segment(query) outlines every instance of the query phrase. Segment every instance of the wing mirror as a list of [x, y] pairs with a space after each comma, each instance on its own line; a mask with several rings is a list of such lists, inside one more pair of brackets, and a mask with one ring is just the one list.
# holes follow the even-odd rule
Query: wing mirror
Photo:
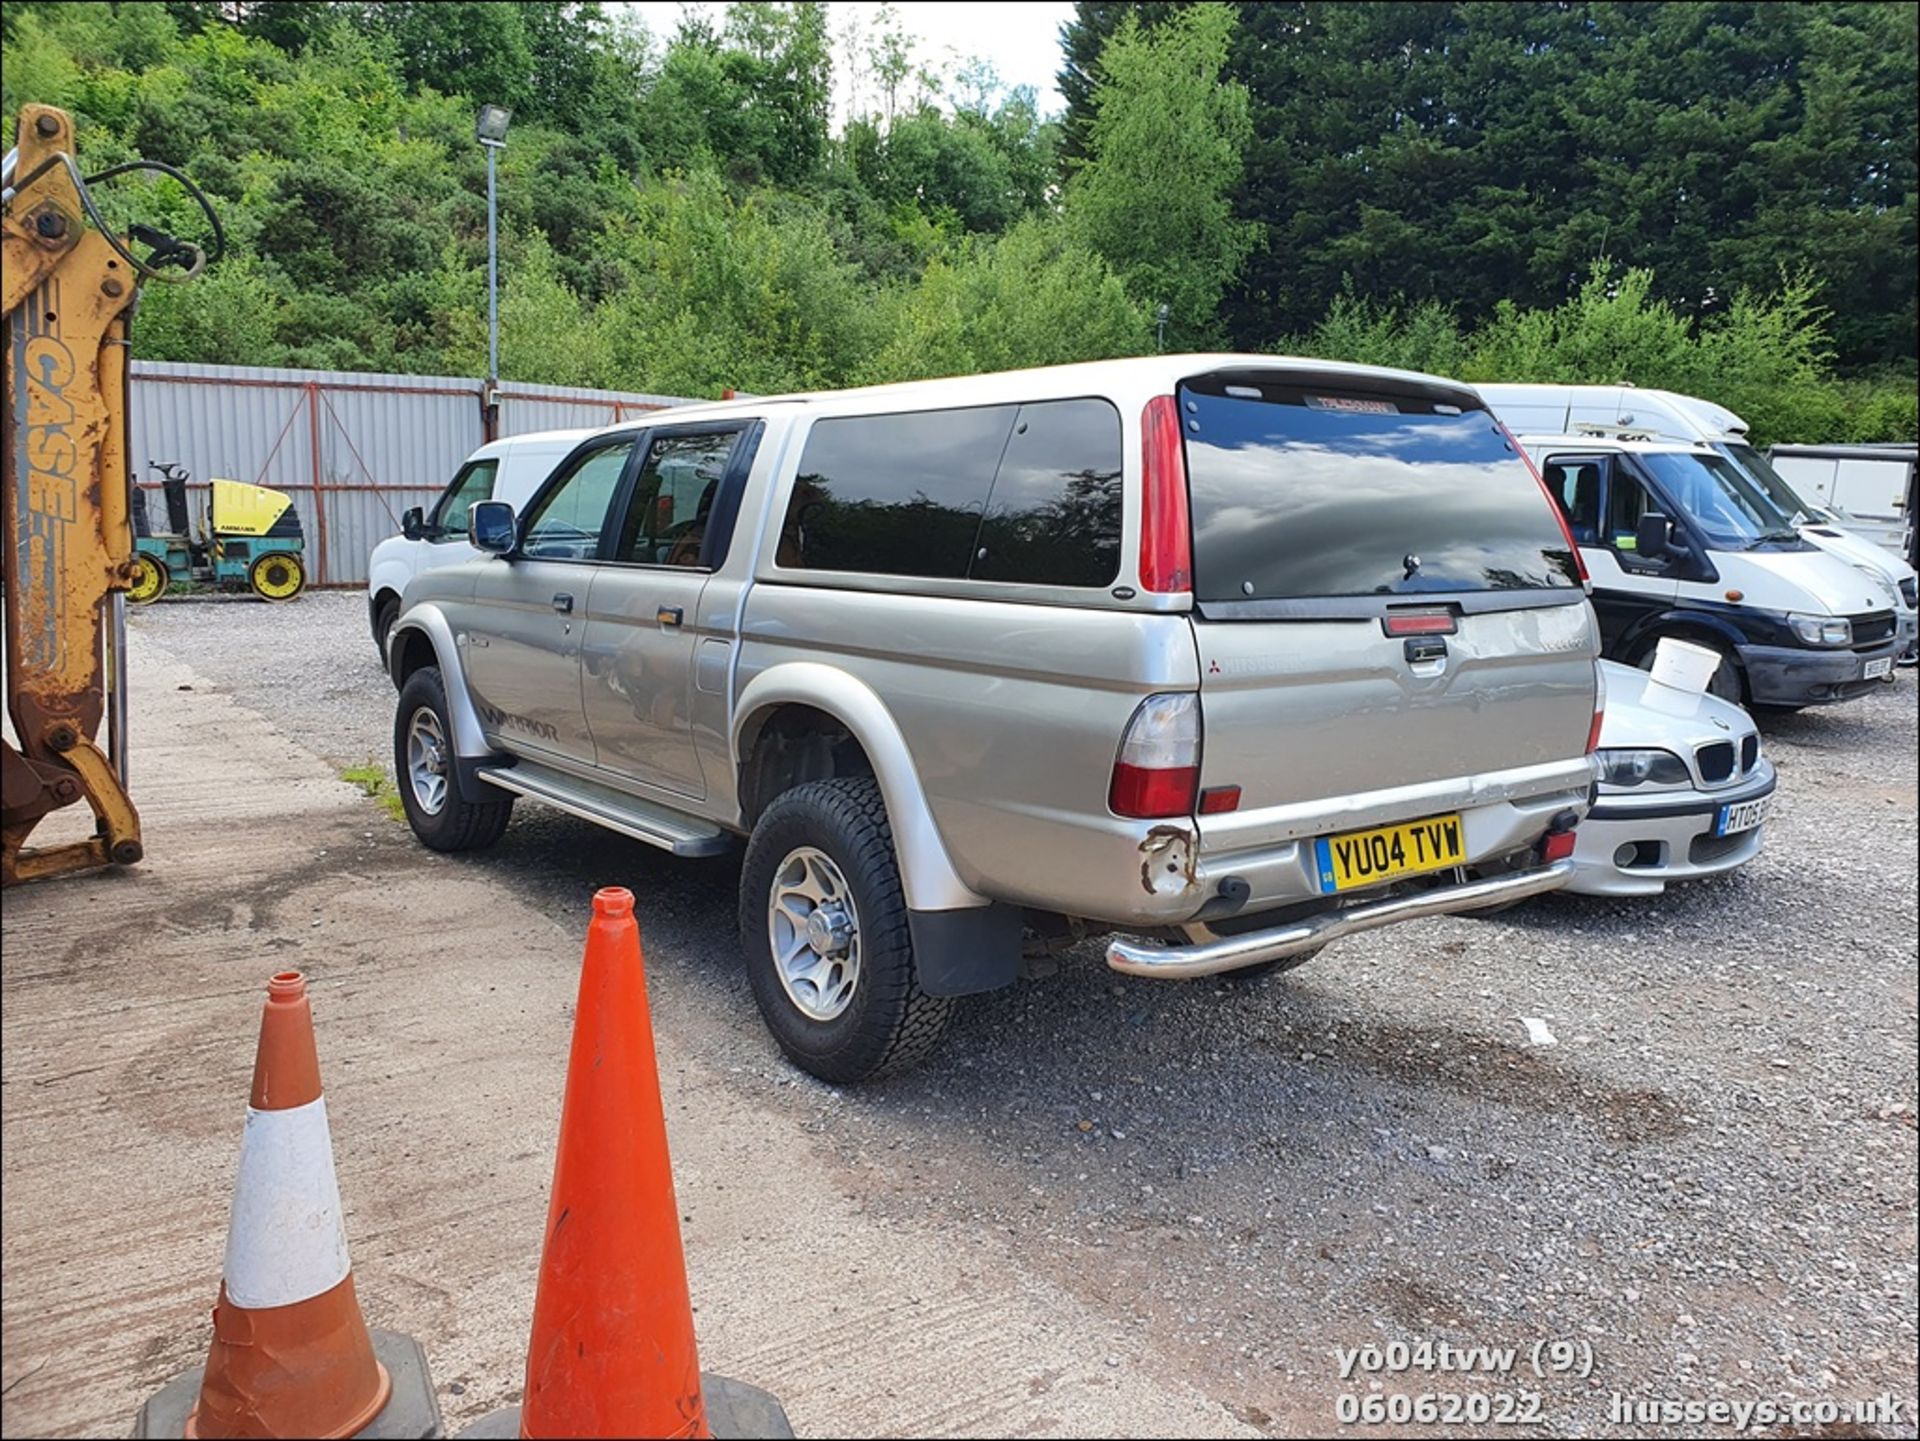
[[1641, 515], [1636, 526], [1636, 552], [1643, 558], [1650, 561], [1665, 560], [1674, 553], [1672, 525], [1668, 517], [1658, 513], [1650, 512]]
[[402, 536], [411, 541], [423, 539], [425, 532], [423, 507], [414, 506], [404, 511], [400, 522]]
[[488, 553], [504, 555], [513, 550], [517, 536], [516, 518], [512, 505], [502, 501], [487, 500], [474, 503], [469, 512], [469, 541], [475, 548]]

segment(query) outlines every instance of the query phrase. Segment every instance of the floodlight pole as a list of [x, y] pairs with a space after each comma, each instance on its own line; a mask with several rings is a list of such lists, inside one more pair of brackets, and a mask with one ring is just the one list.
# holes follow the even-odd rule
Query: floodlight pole
[[476, 139], [487, 151], [488, 335], [488, 371], [489, 393], [497, 383], [499, 375], [498, 342], [497, 187], [497, 151], [504, 146], [511, 113], [506, 107], [486, 103], [481, 106], [476, 122]]
[[488, 378], [496, 382], [499, 374], [498, 351], [498, 297], [496, 164], [499, 142], [481, 141], [487, 152], [488, 283], [489, 331], [488, 354]]

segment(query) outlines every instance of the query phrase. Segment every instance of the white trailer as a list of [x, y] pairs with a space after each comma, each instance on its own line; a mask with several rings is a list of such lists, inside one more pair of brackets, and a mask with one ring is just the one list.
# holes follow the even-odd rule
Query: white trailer
[[1913, 444], [1858, 444], [1802, 445], [1773, 445], [1767, 454], [1776, 469], [1799, 491], [1850, 517], [1849, 528], [1868, 534], [1889, 549], [1914, 561], [1915, 544], [1914, 531], [1916, 457], [1920, 452]]

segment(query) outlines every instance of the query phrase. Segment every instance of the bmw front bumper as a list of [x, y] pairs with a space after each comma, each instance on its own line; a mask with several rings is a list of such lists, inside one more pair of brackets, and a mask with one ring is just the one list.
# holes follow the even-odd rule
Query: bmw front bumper
[[1773, 763], [1763, 757], [1750, 776], [1739, 784], [1717, 792], [1688, 790], [1640, 794], [1604, 789], [1576, 833], [1575, 873], [1564, 888], [1568, 893], [1619, 896], [1660, 894], [1669, 883], [1725, 873], [1751, 860], [1761, 848], [1766, 822], [1729, 837], [1714, 834], [1722, 808], [1764, 799], [1776, 790], [1777, 776]]

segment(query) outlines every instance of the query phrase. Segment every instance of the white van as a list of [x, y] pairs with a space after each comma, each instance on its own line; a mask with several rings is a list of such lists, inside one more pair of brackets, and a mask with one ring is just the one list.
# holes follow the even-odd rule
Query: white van
[[407, 583], [422, 572], [478, 558], [482, 554], [468, 543], [468, 514], [474, 502], [499, 499], [520, 508], [561, 459], [594, 429], [569, 429], [524, 434], [486, 443], [465, 461], [429, 511], [411, 508], [402, 515], [402, 534], [381, 541], [370, 555], [368, 589], [370, 626], [384, 666], [386, 662], [386, 644]]
[[[1487, 384], [1475, 387], [1490, 407], [1512, 431], [1539, 435], [1638, 434], [1704, 445], [1729, 460], [1793, 520], [1804, 539], [1851, 565], [1883, 577], [1894, 589], [1902, 655], [1911, 659], [1920, 630], [1920, 592], [1914, 567], [1901, 554], [1896, 531], [1849, 515], [1836, 495], [1824, 494], [1809, 500], [1804, 486], [1798, 489], [1749, 440], [1747, 422], [1726, 408], [1697, 397], [1627, 385]], [[1775, 446], [1772, 455], [1803, 448]]]
[[1735, 704], [1796, 708], [1851, 699], [1890, 677], [1905, 643], [1899, 634], [1898, 595], [1883, 575], [1848, 563], [1801, 536], [1789, 515], [1727, 457], [1707, 445], [1652, 439], [1635, 434], [1522, 435], [1518, 438], [1563, 512], [1589, 574], [1606, 657], [1629, 665], [1647, 665], [1660, 638], [1671, 636], [1711, 647], [1723, 657], [1710, 686], [1712, 693]]

